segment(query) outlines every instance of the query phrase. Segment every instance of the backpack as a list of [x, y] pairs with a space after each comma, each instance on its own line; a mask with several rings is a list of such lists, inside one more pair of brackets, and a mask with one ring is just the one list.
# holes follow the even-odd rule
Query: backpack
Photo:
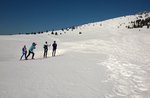
[[43, 49], [44, 47], [44, 49], [48, 49], [48, 45], [44, 45]]

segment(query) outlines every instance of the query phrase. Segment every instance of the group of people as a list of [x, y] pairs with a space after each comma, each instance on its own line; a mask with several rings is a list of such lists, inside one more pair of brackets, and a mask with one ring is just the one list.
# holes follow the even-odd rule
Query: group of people
[[[28, 56], [27, 53], [27, 49], [25, 44], [24, 47], [22, 49], [22, 55], [20, 59], [21, 61], [24, 56], [26, 61], [27, 59], [28, 61], [28, 57], [30, 56], [31, 53], [32, 55], [32, 59], [34, 59], [35, 52], [34, 54], [33, 50], [36, 49], [36, 45], [37, 45], [34, 41], [29, 49]], [[46, 41], [43, 47], [44, 49], [44, 53], [43, 57], [46, 58], [47, 58], [48, 48], [48, 47], [52, 46], [50, 45], [48, 45], [47, 41]], [[52, 50], [52, 56], [55, 56], [56, 54], [57, 44], [55, 40], [53, 44], [52, 44], [53, 49]]]

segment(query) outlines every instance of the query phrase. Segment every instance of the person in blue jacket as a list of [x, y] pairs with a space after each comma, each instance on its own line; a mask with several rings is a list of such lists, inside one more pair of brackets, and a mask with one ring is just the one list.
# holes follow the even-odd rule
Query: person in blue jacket
[[26, 60], [27, 58], [26, 59], [27, 52], [26, 45], [24, 45], [24, 47], [22, 49], [22, 55], [20, 59], [21, 61], [23, 57], [24, 55]]
[[29, 50], [29, 52], [26, 58], [27, 58], [27, 60], [30, 55], [31, 53], [32, 55], [32, 59], [34, 59], [34, 54], [33, 50], [36, 49], [36, 43], [33, 42]]

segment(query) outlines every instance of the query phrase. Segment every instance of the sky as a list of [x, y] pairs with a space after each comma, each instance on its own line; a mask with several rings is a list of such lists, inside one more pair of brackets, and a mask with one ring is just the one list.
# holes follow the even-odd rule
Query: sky
[[135, 14], [139, 12], [148, 11], [150, 11], [150, 0], [0, 0], [0, 35], [9, 34], [26, 33], [43, 31], [50, 30], [57, 30], [63, 28], [79, 25], [85, 24], [88, 23], [101, 21], [105, 20], [122, 16]]

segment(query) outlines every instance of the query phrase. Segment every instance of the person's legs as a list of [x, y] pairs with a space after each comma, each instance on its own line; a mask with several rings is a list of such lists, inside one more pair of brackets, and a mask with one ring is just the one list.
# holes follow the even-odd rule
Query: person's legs
[[54, 49], [52, 52], [52, 56], [54, 56]]
[[31, 52], [29, 50], [28, 56], [27, 54], [26, 59], [28, 59], [28, 57], [29, 57]]
[[54, 49], [54, 57], [56, 52]]
[[25, 55], [23, 53], [20, 59], [21, 60], [23, 59], [21, 58]]
[[48, 50], [44, 50], [44, 56], [42, 57], [47, 57], [47, 54]]
[[56, 54], [56, 49], [54, 52], [54, 57]]
[[56, 50], [53, 50], [52, 55], [53, 56], [55, 56], [56, 52]]
[[27, 53], [25, 53], [25, 60], [27, 60]]
[[34, 52], [30, 52], [32, 53], [32, 59], [34, 59]]
[[44, 49], [44, 53], [43, 57], [45, 58], [45, 54], [46, 54]]
[[46, 50], [45, 52], [45, 56], [47, 59], [47, 54], [48, 50]]

